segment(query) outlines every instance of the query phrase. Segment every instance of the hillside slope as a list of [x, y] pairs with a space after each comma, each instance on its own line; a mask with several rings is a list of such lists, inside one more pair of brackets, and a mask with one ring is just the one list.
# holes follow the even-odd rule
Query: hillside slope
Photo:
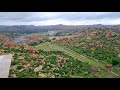
[[70, 35], [66, 37], [62, 36], [60, 36], [60, 38], [53, 41], [53, 43], [56, 43], [60, 45], [63, 45], [70, 48], [72, 50], [80, 54], [83, 54], [90, 57], [94, 58], [106, 63], [112, 64], [113, 66], [120, 67], [120, 32], [116, 30], [117, 31], [107, 30], [85, 30], [87, 31], [83, 31], [78, 34], [74, 35], [74, 38], [73, 35]]

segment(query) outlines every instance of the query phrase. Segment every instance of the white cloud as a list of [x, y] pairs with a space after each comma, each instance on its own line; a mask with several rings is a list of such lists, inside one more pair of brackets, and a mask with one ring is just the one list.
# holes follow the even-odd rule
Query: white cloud
[[0, 12], [0, 25], [54, 25], [58, 24], [73, 25], [81, 25], [85, 24], [83, 25], [96, 24], [119, 24], [120, 22], [120, 12]]

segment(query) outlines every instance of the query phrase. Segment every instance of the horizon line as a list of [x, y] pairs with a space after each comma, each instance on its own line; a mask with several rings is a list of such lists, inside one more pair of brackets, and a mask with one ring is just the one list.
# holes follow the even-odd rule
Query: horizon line
[[31, 25], [33, 24], [29, 25], [24, 24], [16, 25], [18, 24], [14, 25], [4, 25], [0, 24], [0, 26], [52, 26], [59, 25], [72, 26], [79, 26], [86, 25], [84, 26], [91, 25], [120, 25], [120, 24], [89, 24], [85, 25], [87, 24], [75, 25], [69, 25], [71, 24], [67, 25], [65, 24], [61, 24], [49, 25]]

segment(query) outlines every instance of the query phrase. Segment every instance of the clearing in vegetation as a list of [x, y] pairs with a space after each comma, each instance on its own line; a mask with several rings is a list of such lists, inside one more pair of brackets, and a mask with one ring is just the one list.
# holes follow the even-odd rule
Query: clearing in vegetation
[[47, 51], [62, 51], [66, 54], [70, 55], [71, 56], [75, 59], [82, 60], [80, 61], [86, 62], [94, 66], [99, 66], [103, 68], [105, 67], [105, 64], [100, 62], [94, 61], [96, 60], [91, 59], [79, 54], [79, 53], [73, 51], [68, 48], [66, 48], [63, 46], [62, 46], [55, 44], [48, 43], [44, 43], [36, 46], [39, 50], [40, 49]]

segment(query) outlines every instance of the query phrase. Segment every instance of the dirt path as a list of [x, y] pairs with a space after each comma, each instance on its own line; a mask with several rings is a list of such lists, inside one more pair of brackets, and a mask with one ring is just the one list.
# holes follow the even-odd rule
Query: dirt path
[[117, 74], [111, 71], [111, 73], [117, 76], [118, 78], [120, 75]]

